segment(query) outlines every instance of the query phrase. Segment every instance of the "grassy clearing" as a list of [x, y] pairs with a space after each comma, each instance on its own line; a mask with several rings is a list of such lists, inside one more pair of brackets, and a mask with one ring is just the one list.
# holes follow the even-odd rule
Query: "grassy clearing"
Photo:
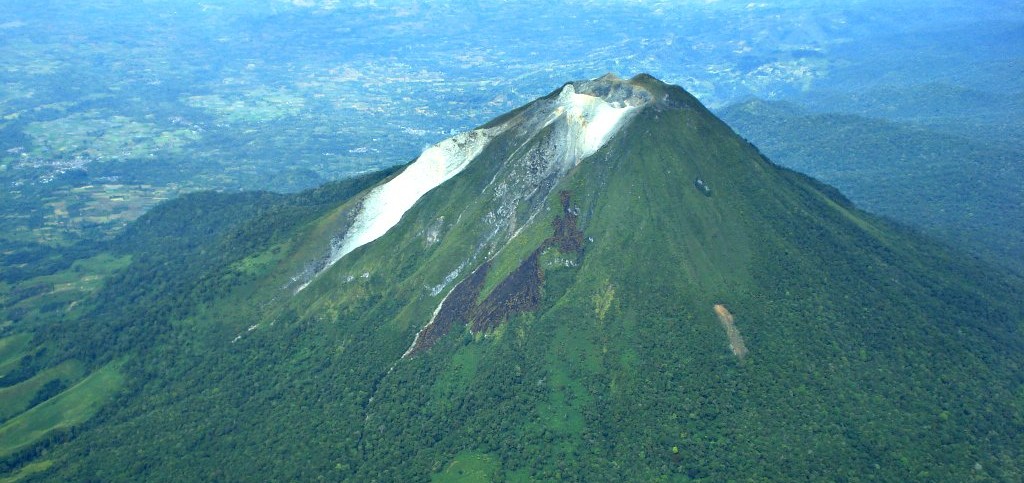
[[472, 452], [463, 452], [456, 456], [443, 472], [433, 475], [431, 480], [436, 483], [470, 483], [494, 481], [496, 474], [500, 468], [500, 464], [497, 459], [487, 454]]
[[24, 480], [34, 474], [43, 472], [50, 468], [55, 463], [51, 460], [44, 460], [42, 461], [34, 462], [26, 465], [14, 473], [9, 476], [4, 477], [0, 477], [0, 483], [13, 483]]
[[279, 246], [275, 249], [267, 250], [245, 258], [233, 264], [231, 268], [236, 272], [248, 275], [258, 275], [263, 273], [270, 267], [272, 267], [280, 260], [282, 251]]
[[[176, 185], [168, 186], [157, 186], [145, 184], [92, 184], [70, 188], [59, 188], [42, 200], [46, 206], [43, 216], [45, 222], [33, 226], [23, 232], [23, 241], [42, 241], [57, 245], [70, 243], [100, 226], [102, 231], [108, 236], [118, 232], [126, 225], [159, 203], [182, 194], [189, 190]], [[11, 238], [8, 233], [4, 236]]]
[[187, 97], [184, 101], [188, 105], [206, 110], [219, 118], [224, 122], [237, 123], [248, 123], [275, 120], [298, 115], [304, 106], [304, 98], [282, 88], [274, 89], [263, 87], [257, 87], [243, 93], [242, 97], [225, 98], [219, 95], [208, 95]]
[[[471, 390], [473, 381], [477, 376], [483, 350], [481, 346], [474, 344], [461, 346], [452, 357], [452, 361], [448, 370], [440, 377], [434, 385], [434, 396], [440, 398], [446, 398], [453, 394], [463, 394]], [[461, 335], [461, 330], [469, 329], [456, 329], [457, 333], [452, 335]]]
[[45, 386], [52, 383], [59, 383], [66, 387], [70, 386], [82, 378], [84, 374], [84, 368], [79, 361], [67, 361], [57, 366], [45, 370], [37, 374], [32, 378], [10, 387], [0, 389], [0, 421], [5, 421], [29, 409], [38, 392]]
[[5, 375], [18, 364], [19, 360], [28, 352], [31, 338], [31, 334], [23, 333], [25, 334], [17, 334], [1, 339], [0, 340], [0, 378]]
[[121, 363], [115, 362], [107, 365], [93, 373], [69, 389], [21, 414], [0, 427], [0, 457], [9, 455], [38, 441], [52, 431], [70, 427], [84, 422], [90, 418], [106, 403], [114, 396], [123, 383], [123, 376], [119, 371]]
[[70, 270], [64, 270], [52, 275], [37, 277], [28, 281], [33, 284], [44, 283], [53, 283], [56, 290], [71, 290], [90, 291], [100, 286], [102, 278], [127, 265], [130, 261], [130, 256], [115, 256], [108, 253], [104, 253], [87, 259], [75, 261]]
[[116, 159], [137, 158], [156, 151], [175, 152], [179, 151], [186, 145], [201, 138], [198, 132], [183, 128], [172, 131], [161, 131], [159, 127], [150, 123], [140, 122], [128, 117], [117, 115], [106, 117], [104, 112], [97, 109], [82, 113], [77, 113], [53, 120], [32, 122], [25, 129], [25, 133], [31, 137], [36, 147], [29, 154], [36, 158], [45, 159], [50, 153], [75, 154], [103, 159]]
[[24, 313], [24, 319], [28, 321], [47, 321], [57, 313], [70, 310], [86, 299], [89, 295], [100, 289], [109, 275], [127, 266], [131, 260], [130, 256], [115, 256], [108, 253], [104, 253], [90, 258], [76, 261], [70, 269], [60, 271], [51, 275], [40, 276], [18, 283], [13, 290], [25, 293], [13, 306]]

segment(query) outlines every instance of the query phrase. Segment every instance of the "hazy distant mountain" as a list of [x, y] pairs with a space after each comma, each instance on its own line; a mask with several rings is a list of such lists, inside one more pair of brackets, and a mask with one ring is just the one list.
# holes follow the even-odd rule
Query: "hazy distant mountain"
[[28, 442], [4, 453], [8, 469], [50, 480], [344, 480], [359, 481], [616, 480], [1020, 480], [1024, 462], [1024, 282], [855, 207], [833, 188], [772, 163], [682, 89], [643, 75], [625, 81], [612, 76], [572, 83], [475, 129], [441, 142], [401, 169], [293, 194], [192, 195], [161, 205], [130, 226], [110, 254], [131, 257], [90, 302], [64, 308], [60, 324], [39, 322], [36, 339], [20, 338], [19, 377], [28, 382], [68, 360], [108, 381], [104, 409], [74, 432], [32, 416], [56, 399], [100, 393], [71, 388], [9, 419], [0, 434]]
[[788, 103], [751, 100], [724, 108], [719, 114], [742, 135], [754, 143], [772, 159], [784, 165], [809, 174], [837, 187], [861, 207], [922, 229], [948, 242], [963, 246], [1000, 264], [1021, 271], [1024, 267], [1024, 187], [1023, 152], [973, 136], [970, 123], [965, 124], [960, 135], [917, 126], [847, 114], [815, 113]]

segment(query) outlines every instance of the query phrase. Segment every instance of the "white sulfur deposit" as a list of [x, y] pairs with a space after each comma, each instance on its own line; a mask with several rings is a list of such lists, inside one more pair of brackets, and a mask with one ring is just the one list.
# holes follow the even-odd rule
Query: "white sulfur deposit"
[[637, 107], [621, 103], [611, 103], [600, 97], [577, 93], [573, 85], [569, 84], [564, 87], [558, 99], [559, 106], [555, 114], [564, 114], [570, 131], [568, 138], [570, 149], [570, 155], [575, 155], [574, 163], [578, 163], [581, 159], [592, 155], [602, 147], [611, 139], [621, 126], [623, 121]]
[[500, 128], [481, 129], [459, 134], [426, 149], [419, 158], [393, 179], [375, 188], [367, 194], [353, 224], [339, 245], [332, 252], [327, 266], [332, 265], [350, 252], [386, 234], [423, 195], [462, 171], [484, 148], [491, 139], [501, 132]]
[[[297, 290], [305, 288], [315, 277], [354, 250], [385, 235], [422, 196], [464, 170], [494, 138], [506, 132], [511, 133], [511, 141], [520, 145], [505, 161], [506, 168], [495, 175], [493, 195], [499, 206], [485, 220], [494, 225], [493, 234], [497, 234], [517, 210], [520, 202], [532, 196], [545, 182], [565, 175], [571, 168], [603, 147], [651, 97], [647, 91], [613, 76], [606, 76], [595, 80], [566, 84], [555, 98], [534, 103], [521, 113], [498, 126], [459, 134], [428, 148], [402, 172], [387, 182], [372, 189], [362, 200], [351, 226], [341, 237], [332, 241], [330, 252], [324, 263], [306, 275], [297, 277], [295, 281], [304, 280]], [[557, 122], [554, 135], [545, 142], [536, 145], [529, 142], [547, 127]], [[511, 222], [508, 233], [517, 232], [516, 227]], [[441, 289], [450, 282], [446, 280]]]

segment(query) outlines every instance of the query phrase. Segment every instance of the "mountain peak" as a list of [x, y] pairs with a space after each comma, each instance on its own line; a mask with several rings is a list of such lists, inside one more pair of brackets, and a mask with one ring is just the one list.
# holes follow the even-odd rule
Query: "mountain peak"
[[[558, 480], [580, 475], [600, 481], [856, 478], [886, 481], [1022, 480], [1024, 452], [1020, 367], [1024, 367], [1024, 285], [848, 204], [822, 183], [773, 164], [684, 91], [645, 74], [625, 80], [609, 75], [570, 83], [477, 129], [443, 140], [402, 168], [327, 190], [252, 206], [251, 198], [213, 206], [182, 199], [139, 223], [141, 254], [101, 292], [95, 309], [69, 310], [40, 338], [123, 361], [125, 386], [102, 417], [70, 435], [70, 446], [9, 447], [8, 466], [45, 450], [54, 467], [40, 477], [60, 481], [87, 479], [235, 479], [393, 481], [443, 479], [472, 466], [489, 468], [495, 479]], [[168, 228], [187, 223], [224, 228], [180, 232], [190, 250], [165, 250]], [[57, 396], [0, 426], [0, 441], [42, 410], [71, 398]], [[289, 296], [281, 290], [297, 282], [309, 287]], [[46, 346], [21, 359], [33, 365]], [[93, 391], [89, 381], [68, 390]]]
[[651, 102], [654, 98], [651, 92], [640, 83], [635, 83], [631, 80], [625, 80], [612, 73], [608, 73], [596, 79], [570, 82], [563, 86], [562, 91], [569, 89], [573, 92], [600, 98], [615, 107], [631, 106], [635, 107], [645, 105]]
[[495, 182], [509, 206], [518, 205], [521, 196], [529, 197], [548, 192], [572, 168], [601, 149], [644, 107], [651, 104], [655, 98], [651, 90], [644, 82], [626, 81], [611, 73], [595, 79], [569, 82], [553, 93], [474, 130], [456, 135], [431, 146], [397, 175], [363, 195], [353, 208], [326, 253], [303, 269], [291, 282], [298, 292], [303, 290], [315, 277], [354, 250], [386, 234], [421, 197], [469, 167], [475, 159], [495, 144], [517, 146], [505, 163], [507, 168], [503, 176], [494, 175]]
[[[678, 86], [667, 84], [648, 74], [639, 74], [627, 81], [611, 72], [595, 79], [568, 82], [550, 94], [493, 120], [477, 129], [456, 135], [431, 146], [399, 173], [360, 197], [352, 206], [324, 254], [293, 277], [290, 285], [300, 292], [318, 275], [354, 250], [387, 234], [424, 195], [469, 167], [486, 151], [497, 146], [513, 146], [514, 150], [505, 157], [503, 175], [491, 174], [504, 205], [498, 212], [504, 213], [527, 199], [549, 194], [558, 181], [577, 165], [600, 150], [641, 112], [650, 107], [660, 110], [690, 110], [707, 113], [707, 119], [714, 119], [694, 97]], [[514, 238], [516, 223], [507, 224], [507, 215], [503, 214], [496, 233], [511, 229], [504, 235]], [[535, 214], [540, 207], [535, 204], [528, 211]]]

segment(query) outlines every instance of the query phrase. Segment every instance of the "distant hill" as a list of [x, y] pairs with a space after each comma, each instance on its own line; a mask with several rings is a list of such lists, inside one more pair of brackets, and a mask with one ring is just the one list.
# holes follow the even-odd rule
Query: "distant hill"
[[609, 76], [571, 83], [479, 127], [436, 144], [406, 166], [293, 195], [198, 194], [165, 203], [138, 219], [105, 253], [122, 263], [84, 303], [60, 305], [37, 317], [37, 293], [17, 302], [32, 330], [0, 340], [0, 383], [16, 390], [0, 459], [8, 475], [50, 480], [145, 481], [440, 481], [1021, 480], [1024, 472], [1024, 280], [852, 205], [837, 189], [771, 162], [683, 90], [643, 74], [628, 80]]
[[921, 229], [941, 239], [984, 255], [1002, 265], [1024, 272], [1024, 174], [1024, 152], [972, 139], [967, 132], [962, 136], [914, 126], [855, 115], [814, 113], [789, 103], [750, 100], [724, 108], [718, 114], [742, 135], [758, 146], [767, 156], [783, 165], [809, 174], [837, 187], [859, 206], [869, 211], [887, 216]]
[[994, 72], [984, 72], [978, 74], [992, 80], [988, 87], [1001, 86], [1006, 90], [994, 92], [961, 86], [954, 83], [935, 82], [907, 85], [880, 85], [853, 93], [826, 90], [804, 93], [799, 102], [814, 112], [846, 114], [893, 121], [905, 126], [922, 128], [929, 131], [966, 139], [992, 147], [1019, 151], [1024, 149], [1024, 130], [1020, 113], [1024, 111], [1024, 92], [1018, 84], [999, 83], [1000, 71], [1010, 68], [999, 62], [993, 62], [1000, 67]]

